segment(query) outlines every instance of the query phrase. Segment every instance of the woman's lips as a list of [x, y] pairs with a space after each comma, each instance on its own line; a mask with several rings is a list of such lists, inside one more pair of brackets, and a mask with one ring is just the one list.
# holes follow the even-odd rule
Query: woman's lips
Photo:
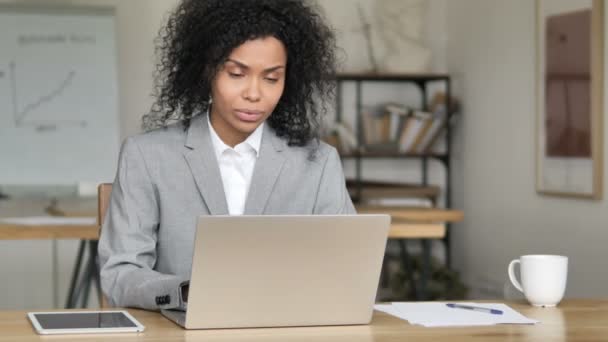
[[241, 120], [243, 121], [250, 122], [255, 122], [259, 120], [262, 116], [262, 112], [260, 111], [237, 110], [236, 110], [235, 112], [237, 117]]

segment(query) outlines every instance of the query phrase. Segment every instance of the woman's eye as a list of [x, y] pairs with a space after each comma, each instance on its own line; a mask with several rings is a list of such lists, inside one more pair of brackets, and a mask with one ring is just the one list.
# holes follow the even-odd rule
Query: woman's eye
[[268, 78], [267, 76], [266, 80], [272, 83], [274, 83], [278, 82], [278, 79], [276, 78]]
[[245, 75], [241, 73], [229, 73], [230, 77], [235, 78], [239, 78]]

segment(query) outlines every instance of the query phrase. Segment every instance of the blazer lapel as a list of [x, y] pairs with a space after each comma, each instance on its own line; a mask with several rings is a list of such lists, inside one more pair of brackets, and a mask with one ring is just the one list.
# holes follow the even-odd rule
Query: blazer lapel
[[228, 208], [218, 163], [216, 158], [211, 139], [206, 114], [199, 114], [191, 119], [191, 123], [187, 135], [185, 147], [184, 156], [195, 180], [195, 182], [202, 197], [209, 210], [211, 215], [228, 215]]
[[266, 123], [264, 127], [263, 135], [260, 149], [260, 153], [255, 165], [245, 205], [244, 215], [259, 215], [263, 214], [264, 209], [274, 186], [280, 174], [285, 161], [285, 156], [283, 152], [285, 144]]

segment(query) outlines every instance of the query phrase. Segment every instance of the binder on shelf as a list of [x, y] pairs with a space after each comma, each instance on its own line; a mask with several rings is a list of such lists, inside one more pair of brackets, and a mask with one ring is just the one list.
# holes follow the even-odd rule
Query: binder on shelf
[[386, 142], [390, 142], [391, 140], [390, 136], [391, 132], [391, 115], [386, 114], [382, 114], [378, 119], [380, 124], [379, 127], [380, 127], [379, 134], [379, 141], [384, 143]]
[[363, 136], [364, 139], [363, 144], [366, 145], [374, 144], [380, 142], [379, 125], [378, 121], [375, 114], [369, 110], [363, 110], [361, 113]]
[[410, 113], [410, 109], [403, 105], [396, 103], [387, 103], [384, 107], [384, 111], [386, 115], [390, 116], [390, 124], [389, 141], [397, 141], [401, 130], [403, 125]]
[[433, 147], [447, 126], [452, 124], [453, 120], [457, 117], [457, 113], [459, 109], [459, 104], [457, 100], [453, 98], [447, 99], [445, 92], [436, 92], [430, 104], [430, 109], [433, 114], [433, 123], [429, 129], [426, 137], [421, 142], [415, 151], [418, 153], [430, 153]]
[[433, 113], [433, 118], [425, 133], [424, 137], [421, 138], [414, 151], [421, 154], [430, 152], [431, 148], [437, 140], [438, 137], [445, 127], [446, 120], [445, 113], [442, 111]]
[[416, 137], [411, 148], [408, 152], [413, 153], [417, 152], [418, 147], [421, 143], [426, 137], [429, 129], [432, 125], [434, 121], [432, 113], [424, 112], [420, 111], [419, 114], [422, 118], [423, 122], [419, 132]]
[[415, 152], [416, 145], [428, 129], [432, 118], [430, 113], [419, 111], [414, 111], [407, 119], [406, 123], [401, 133], [398, 146], [398, 151], [405, 153], [410, 153]]

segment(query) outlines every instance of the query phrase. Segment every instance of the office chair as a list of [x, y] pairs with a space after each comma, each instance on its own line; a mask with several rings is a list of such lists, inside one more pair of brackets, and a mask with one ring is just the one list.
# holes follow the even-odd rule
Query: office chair
[[[97, 221], [99, 228], [99, 236], [101, 236], [101, 232], [102, 226], [104, 222], [106, 212], [109, 205], [110, 198], [112, 189], [112, 183], [103, 183], [98, 186], [98, 214]], [[100, 308], [107, 308], [111, 307], [106, 297], [100, 292]], [[101, 292], [101, 289], [98, 290]]]
[[[88, 305], [89, 291], [95, 283], [98, 292], [97, 295], [99, 301], [100, 307], [109, 307], [109, 303], [105, 298], [101, 290], [99, 268], [97, 257], [98, 239], [87, 240], [83, 239], [80, 242], [77, 254], [77, 259], [70, 284], [70, 288], [66, 300], [65, 308], [69, 309], [76, 308], [86, 308]], [[109, 202], [112, 184], [102, 184], [98, 186], [98, 207], [97, 224], [100, 233], [104, 218]], [[89, 255], [83, 266], [84, 252], [89, 249]], [[47, 208], [48, 211], [53, 208]]]

